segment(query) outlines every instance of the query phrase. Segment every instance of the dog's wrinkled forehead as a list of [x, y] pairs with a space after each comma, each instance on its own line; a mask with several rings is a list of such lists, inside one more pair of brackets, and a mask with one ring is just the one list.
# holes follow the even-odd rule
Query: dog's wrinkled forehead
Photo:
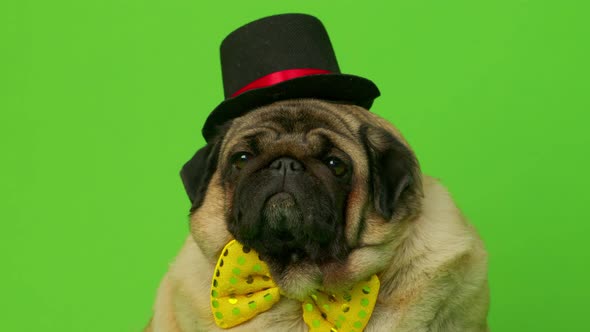
[[299, 142], [308, 154], [321, 154], [323, 149], [327, 148], [326, 142], [333, 144], [340, 142], [344, 144], [353, 144], [357, 142], [355, 138], [358, 131], [358, 122], [348, 116], [338, 108], [346, 106], [319, 101], [303, 100], [290, 100], [269, 105], [253, 111], [235, 120], [226, 135], [221, 150], [223, 156], [242, 148], [246, 148], [255, 152], [267, 146], [275, 145], [275, 149], [280, 147], [279, 142], [291, 143], [284, 149], [293, 154], [297, 152], [297, 145], [293, 143]]

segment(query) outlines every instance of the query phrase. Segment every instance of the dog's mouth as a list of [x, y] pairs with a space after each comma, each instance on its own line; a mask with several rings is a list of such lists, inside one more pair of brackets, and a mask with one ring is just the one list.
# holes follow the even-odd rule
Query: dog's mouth
[[302, 218], [301, 212], [293, 194], [286, 192], [280, 192], [270, 196], [267, 200], [262, 212], [263, 223], [263, 227], [267, 227], [269, 231], [269, 235], [280, 241], [287, 247], [291, 246], [296, 239], [297, 228], [301, 226]]
[[272, 187], [255, 192], [242, 191], [238, 193], [237, 200], [240, 204], [238, 210], [233, 212], [234, 218], [229, 224], [231, 233], [238, 241], [259, 253], [261, 258], [275, 266], [277, 270], [283, 269], [292, 264], [320, 264], [331, 261], [344, 259], [347, 255], [349, 250], [344, 240], [341, 216], [337, 211], [331, 198], [325, 191], [317, 190], [311, 192], [299, 186], [292, 188], [288, 186], [286, 188]]
[[297, 206], [297, 204], [294, 195], [288, 192], [283, 191], [270, 195], [267, 200], [266, 199], [265, 208], [284, 208], [282, 209], [293, 208]]
[[270, 195], [263, 207], [261, 213], [261, 234], [251, 241], [252, 247], [269, 260], [274, 262], [281, 266], [303, 262], [319, 263], [335, 258], [332, 254], [334, 241], [337, 241], [331, 223], [313, 218], [310, 214], [305, 212], [305, 205], [298, 202], [296, 194], [283, 191]]

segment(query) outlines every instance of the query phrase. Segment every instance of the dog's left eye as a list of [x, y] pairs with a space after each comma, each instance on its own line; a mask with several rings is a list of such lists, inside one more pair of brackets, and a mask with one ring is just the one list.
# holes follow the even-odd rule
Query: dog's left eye
[[347, 166], [343, 161], [336, 157], [328, 157], [325, 161], [326, 165], [331, 169], [334, 175], [339, 176], [343, 176], [347, 171]]
[[243, 168], [249, 160], [251, 160], [253, 156], [251, 153], [245, 152], [239, 152], [235, 154], [230, 158], [232, 164], [235, 168], [239, 170]]

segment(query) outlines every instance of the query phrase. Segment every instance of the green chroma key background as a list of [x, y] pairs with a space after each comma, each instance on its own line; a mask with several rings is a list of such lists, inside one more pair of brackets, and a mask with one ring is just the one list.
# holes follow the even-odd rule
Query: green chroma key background
[[581, 331], [587, 329], [590, 292], [589, 134], [589, 6], [587, 1], [498, 0], [494, 1], [200, 1], [194, 0], [10, 1], [0, 2], [0, 133], [2, 156], [0, 175], [0, 249], [3, 267], [0, 276], [0, 330], [6, 331], [139, 331], [149, 320], [157, 286], [187, 236], [188, 201], [178, 174], [181, 166], [204, 143], [199, 131], [207, 114], [223, 99], [218, 47], [225, 35], [242, 24], [267, 15], [288, 12], [303, 12], [320, 16], [329, 31], [342, 71], [373, 79], [383, 92], [372, 111], [397, 124], [414, 148], [425, 172], [440, 178], [484, 238], [490, 258], [491, 309], [489, 319], [492, 331]]

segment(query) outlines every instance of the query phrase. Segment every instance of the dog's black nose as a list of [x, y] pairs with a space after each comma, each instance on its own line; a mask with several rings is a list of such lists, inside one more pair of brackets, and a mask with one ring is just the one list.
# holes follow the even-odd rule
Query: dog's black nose
[[285, 174], [291, 172], [301, 172], [305, 170], [304, 165], [299, 161], [295, 159], [288, 157], [282, 157], [275, 160], [270, 164], [269, 168], [277, 171], [282, 174]]

